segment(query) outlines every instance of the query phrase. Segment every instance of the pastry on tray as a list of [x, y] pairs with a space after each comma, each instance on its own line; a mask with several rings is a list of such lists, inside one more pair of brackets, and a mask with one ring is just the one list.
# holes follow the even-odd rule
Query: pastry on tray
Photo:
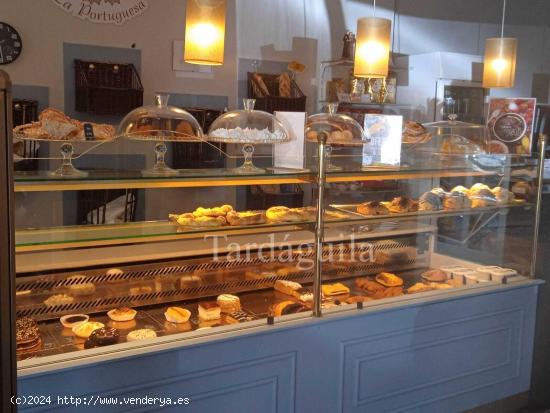
[[222, 294], [218, 296], [216, 301], [222, 312], [227, 314], [241, 310], [241, 305], [239, 297], [234, 295], [228, 294]]
[[385, 289], [387, 287], [385, 287], [379, 283], [369, 278], [365, 277], [361, 278], [359, 278], [355, 279], [355, 283], [357, 287], [371, 294], [373, 294], [377, 292]]
[[108, 316], [111, 320], [121, 322], [130, 321], [134, 319], [137, 313], [137, 311], [131, 308], [127, 307], [121, 307], [108, 311], [107, 314]]
[[232, 205], [223, 205], [219, 207], [208, 208], [198, 207], [192, 214], [196, 217], [225, 217], [229, 212], [234, 211]]
[[167, 321], [178, 324], [185, 323], [189, 320], [191, 316], [191, 312], [184, 308], [174, 306], [168, 307], [164, 314]]
[[55, 306], [71, 304], [74, 300], [74, 297], [64, 294], [56, 294], [47, 298], [43, 303], [47, 306]]
[[359, 302], [363, 302], [372, 300], [373, 298], [366, 296], [350, 296], [346, 300], [345, 299], [346, 303], [351, 304]]
[[414, 212], [418, 211], [418, 202], [411, 199], [405, 196], [401, 196], [395, 198], [389, 203], [388, 208], [391, 213], [399, 213]]
[[275, 206], [277, 207], [272, 207], [267, 210], [266, 213], [267, 218], [272, 222], [276, 223], [279, 222], [301, 222], [307, 220], [308, 214], [295, 208], [290, 208], [283, 206]]
[[452, 188], [451, 192], [457, 192], [465, 194], [467, 196], [469, 196], [469, 189], [461, 185], [459, 185]]
[[430, 291], [434, 289], [435, 288], [430, 285], [422, 282], [418, 282], [406, 290], [408, 294], [411, 294], [423, 292]]
[[386, 287], [381, 290], [379, 290], [369, 296], [373, 298], [374, 299], [381, 299], [395, 297], [403, 295], [403, 287], [401, 286], [398, 286], [394, 287]]
[[432, 191], [428, 191], [420, 197], [418, 207], [419, 211], [437, 211], [441, 210], [443, 206], [443, 202], [441, 197], [437, 193]]
[[390, 287], [402, 286], [403, 284], [403, 279], [402, 279], [396, 275], [388, 272], [381, 272], [376, 276], [375, 280], [379, 283], [383, 285], [383, 286]]
[[244, 311], [240, 310], [241, 311], [236, 311], [229, 314], [226, 317], [227, 322], [231, 324], [234, 323], [239, 323], [251, 321], [255, 320], [254, 316], [250, 315]]
[[15, 324], [16, 342], [16, 350], [18, 354], [30, 352], [39, 348], [41, 344], [41, 338], [38, 326], [35, 320], [29, 317], [22, 317], [17, 319]]
[[151, 329], [143, 328], [145, 329], [140, 329], [129, 332], [126, 338], [128, 342], [131, 342], [143, 340], [148, 340], [153, 339], [157, 337], [157, 335], [155, 331]]
[[221, 318], [221, 309], [218, 304], [214, 301], [207, 302], [203, 302], [199, 303], [198, 308], [199, 319], [203, 321], [209, 321], [216, 320]]
[[103, 346], [110, 345], [118, 343], [120, 336], [119, 332], [116, 328], [110, 327], [105, 327], [94, 330], [91, 334], [84, 344], [85, 349]]
[[404, 122], [403, 126], [402, 135], [402, 140], [404, 144], [416, 144], [425, 143], [430, 140], [432, 136], [427, 130], [421, 123], [409, 120]]
[[422, 273], [421, 276], [424, 280], [431, 282], [443, 282], [447, 280], [448, 276], [446, 272], [440, 269], [433, 269]]
[[481, 188], [475, 191], [470, 190], [470, 196], [471, 204], [472, 208], [480, 208], [489, 207], [497, 205], [497, 200], [496, 196], [492, 193], [490, 189]]
[[361, 204], [357, 206], [357, 212], [361, 214], [370, 216], [373, 215], [388, 215], [390, 212], [388, 208], [383, 203], [376, 201], [366, 202]]
[[276, 280], [274, 284], [274, 289], [285, 294], [293, 296], [296, 291], [302, 288], [301, 284], [296, 282], [284, 280]]
[[226, 218], [223, 216], [196, 216], [192, 213], [186, 213], [179, 215], [169, 215], [170, 220], [175, 220], [180, 226], [195, 227], [219, 227], [223, 226], [227, 224]]
[[295, 314], [307, 310], [307, 307], [299, 303], [294, 302], [289, 300], [287, 300], [274, 305], [272, 308], [273, 316], [279, 316], [291, 314]]
[[89, 316], [84, 314], [69, 314], [71, 315], [66, 315], [61, 317], [60, 320], [61, 324], [66, 328], [70, 328], [71, 329], [76, 326], [85, 322], [89, 321]]
[[70, 118], [60, 111], [52, 108], [47, 108], [40, 113], [38, 122], [34, 122], [16, 127], [13, 131], [18, 135], [22, 135], [29, 139], [75, 140], [86, 140], [84, 125], [89, 124], [92, 128], [95, 140], [107, 140], [115, 138], [115, 128], [111, 125], [88, 122], [84, 123]]
[[258, 224], [262, 224], [266, 223], [267, 219], [266, 215], [264, 211], [245, 211], [241, 212], [233, 211], [229, 211], [226, 215], [226, 219], [228, 224], [234, 226], [245, 226]]
[[72, 332], [78, 337], [87, 339], [88, 338], [89, 338], [93, 331], [106, 326], [104, 324], [100, 322], [88, 321], [89, 322], [82, 323], [72, 328]]
[[461, 191], [455, 191], [453, 190], [446, 196], [443, 202], [444, 209], [449, 210], [469, 209], [471, 207], [471, 203], [470, 199], [466, 193]]
[[341, 283], [336, 283], [332, 284], [323, 284], [322, 287], [322, 291], [323, 295], [328, 297], [337, 295], [348, 294], [350, 293], [350, 289], [348, 287]]
[[473, 185], [472, 185], [469, 190], [468, 192], [469, 196], [476, 196], [481, 191], [489, 190], [490, 192], [490, 187], [485, 184], [481, 183], [477, 183]]
[[498, 204], [507, 204], [513, 202], [515, 197], [513, 193], [507, 189], [497, 186], [499, 187], [494, 187], [491, 191], [496, 198]]

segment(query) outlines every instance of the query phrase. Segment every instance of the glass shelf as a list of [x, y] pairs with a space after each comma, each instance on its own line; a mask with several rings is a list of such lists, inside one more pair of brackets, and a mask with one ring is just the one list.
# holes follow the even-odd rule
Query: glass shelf
[[[58, 177], [52, 177], [46, 171], [36, 172], [15, 172], [15, 192], [37, 192], [106, 189], [128, 189], [205, 187], [250, 185], [307, 183], [316, 181], [316, 174], [305, 169], [267, 168], [266, 173], [255, 174], [245, 176], [234, 173], [232, 169], [213, 169], [197, 169], [179, 170], [180, 176], [154, 177], [145, 177], [138, 171], [120, 171], [98, 170], [88, 171], [88, 177], [66, 179]], [[520, 165], [511, 165], [491, 170], [484, 170], [480, 168], [443, 166], [439, 168], [427, 167], [403, 167], [397, 168], [373, 167], [363, 170], [346, 170], [327, 173], [327, 182], [367, 181], [417, 179], [444, 177], [489, 176], [502, 175], [508, 171], [524, 170], [535, 167], [536, 163], [529, 161]]]
[[[123, 244], [191, 238], [202, 238], [207, 234], [234, 235], [303, 230], [313, 230], [315, 222], [311, 221], [288, 223], [273, 223], [245, 226], [227, 226], [212, 228], [196, 228], [182, 227], [173, 222], [165, 221], [150, 221], [111, 225], [96, 225], [76, 226], [36, 229], [25, 229], [17, 230], [15, 235], [17, 252], [36, 251], [62, 248], [85, 247]], [[349, 206], [331, 205], [330, 211], [337, 211], [345, 217], [338, 219], [327, 218], [326, 226], [361, 225], [372, 223], [379, 223], [383, 224], [397, 220], [405, 220], [422, 221], [426, 219], [453, 216], [492, 214], [504, 213], [511, 208], [519, 208], [530, 209], [533, 205], [523, 202], [500, 206], [462, 210], [423, 211], [411, 213], [395, 214], [376, 216], [364, 216], [352, 211]]]

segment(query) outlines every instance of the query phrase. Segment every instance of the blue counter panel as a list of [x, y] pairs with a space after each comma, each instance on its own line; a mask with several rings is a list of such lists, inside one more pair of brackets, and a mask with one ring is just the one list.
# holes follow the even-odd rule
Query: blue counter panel
[[[461, 296], [442, 301], [426, 302], [379, 310], [359, 310], [285, 327], [194, 345], [53, 372], [22, 377], [18, 382], [20, 395], [39, 394], [110, 397], [190, 397], [188, 406], [126, 406], [92, 407], [78, 410], [101, 412], [238, 412], [318, 413], [395, 412], [457, 412], [528, 390], [530, 377], [537, 292], [537, 286], [531, 284], [477, 295]], [[22, 407], [21, 412], [39, 411], [74, 412], [74, 406], [51, 405], [38, 408]]]

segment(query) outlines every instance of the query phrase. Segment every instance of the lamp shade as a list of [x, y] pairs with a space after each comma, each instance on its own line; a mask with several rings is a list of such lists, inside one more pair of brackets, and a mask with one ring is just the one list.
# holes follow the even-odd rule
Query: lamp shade
[[390, 49], [391, 39], [391, 20], [373, 17], [358, 18], [357, 28], [356, 46], [354, 64], [354, 76], [358, 77], [379, 78], [387, 77], [389, 68]]
[[224, 58], [225, 22], [226, 4], [226, 0], [188, 0], [186, 8], [186, 22], [185, 35], [184, 58], [185, 62], [194, 64], [207, 65], [222, 65]]
[[488, 88], [510, 88], [514, 87], [516, 66], [517, 39], [513, 38], [487, 38], [485, 46], [484, 66], [483, 77], [483, 87]]

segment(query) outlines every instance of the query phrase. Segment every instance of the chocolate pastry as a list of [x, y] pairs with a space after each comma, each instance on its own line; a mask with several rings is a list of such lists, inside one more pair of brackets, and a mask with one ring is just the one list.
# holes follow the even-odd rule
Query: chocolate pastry
[[229, 314], [229, 317], [239, 322], [245, 322], [254, 320], [255, 318], [247, 313], [243, 311], [236, 311]]
[[307, 309], [303, 305], [296, 303], [292, 303], [294, 304], [289, 304], [285, 306], [282, 310], [281, 315], [295, 314], [305, 310]]
[[16, 320], [16, 340], [17, 344], [24, 344], [29, 343], [35, 341], [39, 339], [40, 335], [37, 324], [35, 320], [28, 317], [23, 317]]
[[84, 345], [85, 349], [115, 344], [118, 342], [120, 336], [118, 330], [114, 328], [110, 327], [103, 327], [93, 331], [90, 336], [86, 341]]

